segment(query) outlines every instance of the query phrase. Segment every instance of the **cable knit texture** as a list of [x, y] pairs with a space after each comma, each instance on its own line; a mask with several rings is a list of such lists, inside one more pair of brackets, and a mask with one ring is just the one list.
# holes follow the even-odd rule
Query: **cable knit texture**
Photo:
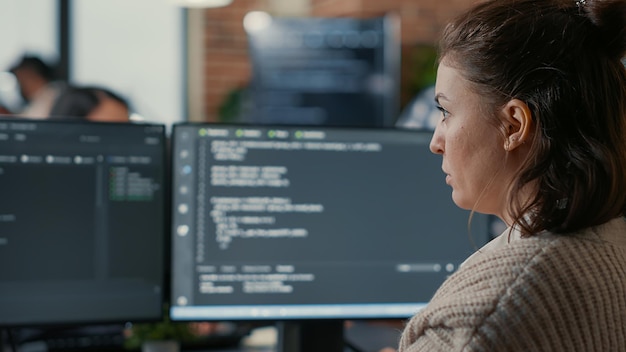
[[400, 344], [399, 352], [435, 351], [518, 351], [617, 352], [626, 351], [626, 222], [620, 218], [569, 236], [563, 236], [546, 233], [531, 238], [519, 238], [470, 259], [440, 287], [427, 307], [411, 319], [403, 333]]

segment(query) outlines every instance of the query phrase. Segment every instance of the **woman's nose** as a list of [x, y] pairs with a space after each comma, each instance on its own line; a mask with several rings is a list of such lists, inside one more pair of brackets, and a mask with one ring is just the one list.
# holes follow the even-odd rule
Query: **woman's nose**
[[435, 154], [443, 154], [443, 140], [440, 129], [439, 125], [439, 123], [435, 129], [435, 130], [431, 139], [429, 147], [430, 147], [430, 151]]

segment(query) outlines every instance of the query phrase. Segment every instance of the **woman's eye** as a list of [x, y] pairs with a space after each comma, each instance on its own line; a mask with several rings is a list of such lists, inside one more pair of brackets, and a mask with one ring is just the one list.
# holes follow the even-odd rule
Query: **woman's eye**
[[436, 105], [436, 107], [442, 114], [442, 116], [444, 119], [448, 117], [450, 113], [440, 105]]

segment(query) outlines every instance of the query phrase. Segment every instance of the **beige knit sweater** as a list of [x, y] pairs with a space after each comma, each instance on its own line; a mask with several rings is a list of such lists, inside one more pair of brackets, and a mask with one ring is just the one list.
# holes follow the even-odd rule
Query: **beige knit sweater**
[[602, 225], [581, 231], [574, 236], [562, 236], [545, 233], [535, 237], [521, 238], [515, 235], [509, 240], [506, 232], [478, 253], [467, 260], [465, 264], [440, 287], [427, 307], [410, 320], [402, 335], [399, 352], [435, 351], [556, 351], [615, 352], [626, 351], [626, 222], [620, 217]]

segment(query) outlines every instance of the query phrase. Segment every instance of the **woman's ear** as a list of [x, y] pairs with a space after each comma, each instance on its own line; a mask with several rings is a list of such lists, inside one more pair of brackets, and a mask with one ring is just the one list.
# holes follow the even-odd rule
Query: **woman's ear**
[[518, 99], [513, 99], [506, 103], [501, 112], [502, 112], [505, 135], [504, 148], [508, 151], [512, 151], [527, 141], [530, 137], [533, 123], [531, 111], [526, 103]]

